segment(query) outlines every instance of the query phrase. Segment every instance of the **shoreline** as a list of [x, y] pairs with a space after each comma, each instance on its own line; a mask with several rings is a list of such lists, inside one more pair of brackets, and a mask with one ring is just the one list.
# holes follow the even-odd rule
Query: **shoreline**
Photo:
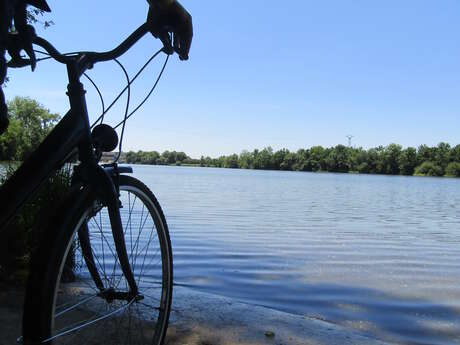
[[438, 176], [427, 175], [421, 174], [405, 175], [401, 174], [390, 174], [368, 173], [361, 173], [357, 171], [339, 172], [330, 171], [322, 170], [314, 171], [292, 170], [270, 169], [239, 168], [233, 168], [214, 166], [204, 166], [192, 164], [149, 164], [135, 163], [119, 162], [120, 165], [136, 166], [157, 167], [167, 167], [190, 168], [207, 168], [211, 169], [232, 170], [236, 171], [240, 170], [245, 171], [262, 171], [275, 172], [298, 173], [323, 174], [344, 175], [378, 176], [396, 177], [419, 178], [425, 178], [448, 179], [460, 179], [460, 177], [448, 175]]
[[[168, 333], [169, 345], [187, 344], [192, 345], [233, 345], [237, 344], [252, 345], [274, 344], [281, 345], [305, 345], [309, 344], [340, 345], [391, 345], [392, 343], [385, 342], [358, 331], [321, 320], [299, 315], [292, 314], [261, 306], [247, 304], [225, 297], [196, 291], [188, 288], [174, 286], [173, 302]], [[181, 335], [186, 338], [176, 342], [170, 341]]]
[[[225, 297], [210, 294], [179, 286], [174, 286], [173, 301], [167, 337], [164, 345], [262, 345], [266, 344], [277, 345], [305, 345], [309, 344], [340, 345], [391, 345], [363, 333], [324, 321], [303, 316], [291, 314], [264, 307], [247, 304]], [[15, 343], [20, 333], [20, 325], [22, 314], [22, 306], [24, 295], [20, 286], [4, 286], [0, 286], [0, 319], [3, 335], [0, 339], [0, 345]]]
[[[261, 171], [305, 173], [320, 174], [354, 175], [371, 176], [386, 176], [390, 177], [394, 176], [399, 177], [431, 178], [442, 179], [460, 179], [460, 176], [446, 175], [439, 176], [424, 174], [414, 174], [410, 175], [398, 174], [364, 173], [357, 171], [349, 171], [345, 172], [335, 171], [319, 170], [315, 171], [295, 170], [271, 169], [262, 169], [248, 168], [234, 167], [236, 168], [213, 166], [202, 166], [199, 164], [145, 164], [137, 162], [138, 163], [128, 163], [125, 161], [120, 161], [120, 165], [138, 166], [157, 167], [172, 167], [195, 168], [201, 168], [220, 169], [231, 170], [254, 171]], [[4, 172], [1, 168], [11, 163], [20, 165], [23, 162], [13, 161], [0, 161], [0, 178]], [[102, 161], [100, 163], [110, 163], [113, 161]]]

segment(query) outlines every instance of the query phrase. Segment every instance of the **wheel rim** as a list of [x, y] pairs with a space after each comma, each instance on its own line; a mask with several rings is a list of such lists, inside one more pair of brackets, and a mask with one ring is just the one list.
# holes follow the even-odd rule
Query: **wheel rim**
[[106, 343], [147, 344], [158, 343], [166, 329], [169, 310], [172, 280], [169, 247], [160, 212], [148, 195], [138, 188], [128, 185], [120, 186], [120, 200], [123, 206], [120, 210], [128, 255], [142, 299], [129, 298], [111, 300], [97, 288], [91, 277], [77, 237], [77, 231], [82, 225], [87, 224], [96, 268], [99, 273], [105, 289], [120, 292], [129, 292], [128, 285], [122, 274], [111, 232], [107, 209], [96, 203], [87, 209], [76, 223], [75, 229], [66, 251], [65, 260], [61, 263], [54, 300], [54, 310], [51, 328], [53, 330], [49, 339], [58, 344], [84, 343], [91, 344]]

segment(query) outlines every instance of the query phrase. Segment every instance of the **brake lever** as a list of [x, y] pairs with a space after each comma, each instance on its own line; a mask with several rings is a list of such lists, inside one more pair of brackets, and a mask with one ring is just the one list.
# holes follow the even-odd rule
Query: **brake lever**
[[158, 37], [163, 44], [163, 52], [167, 54], [167, 55], [171, 55], [174, 54], [175, 51], [173, 45], [172, 39], [170, 33], [168, 32], [169, 28], [167, 27], [165, 27], [162, 32], [158, 35]]
[[[7, 43], [8, 52], [12, 59], [8, 63], [8, 67], [22, 67], [30, 65], [33, 72], [36, 66], [36, 60], [32, 44], [33, 40], [36, 36], [35, 31], [33, 27], [27, 24], [20, 32], [10, 33], [8, 35], [8, 45]], [[23, 59], [20, 53], [24, 50], [30, 59]]]
[[7, 67], [12, 68], [20, 68], [28, 66], [32, 64], [32, 61], [29, 59], [25, 59], [21, 57], [16, 57], [7, 62]]

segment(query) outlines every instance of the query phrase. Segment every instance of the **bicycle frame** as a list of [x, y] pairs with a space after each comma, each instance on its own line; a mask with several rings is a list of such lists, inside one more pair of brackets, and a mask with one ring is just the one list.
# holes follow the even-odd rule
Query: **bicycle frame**
[[[80, 163], [76, 170], [76, 179], [78, 183], [96, 194], [99, 199], [107, 206], [114, 239], [122, 270], [128, 282], [132, 294], [136, 296], [138, 291], [129, 262], [124, 241], [123, 232], [120, 216], [118, 194], [117, 189], [109, 173], [102, 167], [98, 163], [95, 155], [86, 103], [85, 91], [79, 79], [87, 69], [92, 68], [95, 63], [102, 61], [107, 61], [120, 56], [148, 32], [147, 24], [143, 24], [115, 49], [111, 51], [102, 53], [87, 52], [72, 56], [61, 55], [48, 41], [38, 37], [33, 42], [44, 48], [57, 61], [66, 64], [69, 81], [67, 92], [70, 103], [70, 109], [67, 113], [36, 150], [0, 188], [0, 231], [2, 231], [28, 199], [51, 174], [60, 168], [73, 153], [78, 152]], [[93, 276], [93, 280], [97, 281], [98, 277]]]

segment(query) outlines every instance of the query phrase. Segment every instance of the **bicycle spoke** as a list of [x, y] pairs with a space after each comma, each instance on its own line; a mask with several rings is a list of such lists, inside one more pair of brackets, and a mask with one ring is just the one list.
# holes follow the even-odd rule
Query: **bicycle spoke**
[[147, 256], [148, 248], [151, 242], [152, 237], [154, 230], [153, 232], [153, 227], [149, 237], [149, 240], [146, 246], [145, 247], [145, 254], [143, 260], [142, 267], [141, 265], [141, 270], [139, 276], [138, 285], [141, 277], [142, 277], [145, 265], [145, 261]]
[[[103, 240], [101, 244], [102, 248], [103, 265], [103, 271], [104, 269], [103, 275], [104, 273], [104, 277], [107, 277], [105, 269], [105, 253], [104, 248], [104, 244]], [[102, 212], [99, 212], [99, 218], [101, 226], [102, 229]]]
[[[104, 234], [102, 228], [96, 223], [97, 226], [101, 235], [102, 240], [106, 243], [115, 261], [112, 272], [112, 277], [114, 277], [119, 261], [118, 255], [117, 255], [115, 250], [113, 249], [108, 240]], [[106, 277], [107, 281], [108, 284], [112, 285], [114, 281], [114, 279], [110, 279]]]
[[[128, 220], [130, 231], [130, 238], [131, 256], [133, 252], [132, 232], [131, 225], [131, 223], [132, 211], [134, 207], [134, 201], [133, 204], [132, 208], [130, 208], [129, 216]], [[128, 193], [128, 200], [131, 200], [130, 199], [130, 193]], [[130, 201], [129, 202], [129, 207], [131, 206]]]
[[134, 263], [132, 266], [134, 270], [136, 264], [137, 258], [137, 253], [138, 255], [137, 248], [138, 250], [139, 241], [143, 228], [143, 226], [147, 220], [148, 214], [147, 215], [146, 219], [142, 225], [142, 223], [144, 211], [145, 208], [143, 204], [142, 206], [142, 210], [141, 219], [139, 226], [139, 232], [137, 237], [135, 246], [136, 248], [136, 255], [134, 259]]
[[[124, 189], [120, 185], [120, 200], [124, 206], [120, 211], [126, 248], [130, 265], [142, 299], [124, 300], [130, 291], [130, 287], [122, 271], [111, 227], [109, 215], [106, 207], [96, 207], [96, 202], [82, 213], [82, 220], [75, 223], [74, 238], [69, 242], [72, 249], [65, 252], [70, 255], [68, 261], [69, 276], [59, 280], [55, 300], [53, 318], [54, 322], [53, 331], [46, 341], [58, 344], [95, 344], [110, 343], [114, 341], [125, 344], [147, 344], [164, 332], [169, 313], [170, 303], [169, 282], [170, 276], [162, 277], [169, 270], [161, 266], [165, 261], [163, 243], [169, 244], [169, 239], [165, 236], [160, 242], [160, 235], [165, 233], [159, 214], [155, 209], [156, 205], [142, 189]], [[95, 272], [102, 280], [103, 288], [96, 286], [97, 279], [93, 278]], [[90, 248], [82, 247], [84, 236], [88, 236]], [[81, 224], [89, 228], [78, 231]]]
[[[148, 267], [150, 267], [151, 266], [153, 261], [157, 256], [158, 250], [157, 252], [152, 258], [147, 266]], [[161, 255], [157, 262], [152, 266], [156, 266], [161, 260]]]
[[128, 303], [128, 304], [117, 309], [106, 315], [93, 319], [86, 321], [88, 322], [82, 323], [76, 323], [72, 325], [71, 325], [66, 329], [64, 330], [59, 332], [59, 334], [53, 336], [43, 341], [44, 342], [49, 342], [55, 339], [63, 336], [77, 331], [85, 327], [87, 327], [113, 316], [125, 309], [129, 307], [134, 301], [134, 299]]
[[[93, 259], [92, 261], [88, 256], [84, 255], [84, 257], [88, 260], [85, 260], [86, 263], [91, 262], [91, 263], [94, 262], [94, 258], [96, 260], [101, 270], [105, 280], [108, 281], [108, 278], [106, 274], [105, 265], [105, 264], [104, 260], [102, 265], [98, 257], [98, 255], [93, 255], [95, 254], [93, 250], [92, 249]], [[102, 245], [104, 242], [105, 241], [101, 241]], [[101, 228], [98, 225], [99, 229]], [[81, 254], [83, 255], [83, 251]], [[97, 270], [97, 267], [93, 267], [96, 268]], [[101, 232], [102, 234], [102, 231]]]
[[68, 312], [73, 310], [81, 305], [82, 305], [87, 302], [97, 297], [97, 295], [93, 295], [83, 300], [76, 304], [71, 307], [65, 309], [57, 313], [56, 313], [55, 317], [58, 317]]

